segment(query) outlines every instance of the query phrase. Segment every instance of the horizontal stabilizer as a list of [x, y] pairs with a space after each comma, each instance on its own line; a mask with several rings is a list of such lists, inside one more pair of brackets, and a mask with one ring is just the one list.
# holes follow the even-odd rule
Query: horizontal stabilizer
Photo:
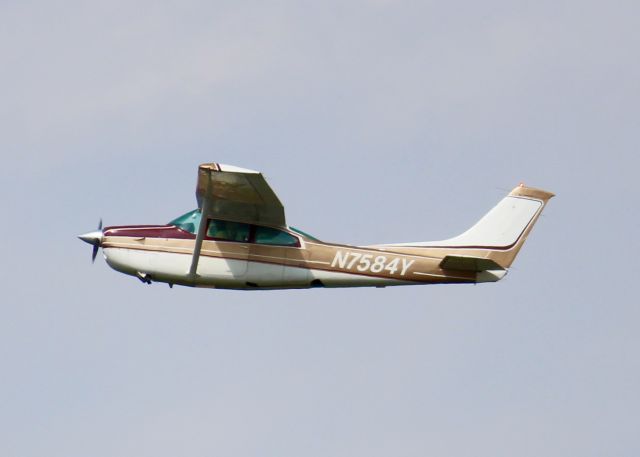
[[462, 256], [446, 255], [440, 264], [441, 269], [480, 272], [490, 270], [506, 270], [492, 259], [469, 256]]

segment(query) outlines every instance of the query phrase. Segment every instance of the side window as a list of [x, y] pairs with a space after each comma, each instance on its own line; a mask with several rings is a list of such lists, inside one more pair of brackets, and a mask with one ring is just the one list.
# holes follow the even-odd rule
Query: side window
[[269, 245], [292, 246], [299, 246], [299, 242], [296, 237], [286, 232], [277, 229], [265, 227], [255, 226], [255, 243]]
[[207, 232], [207, 237], [219, 240], [243, 242], [249, 242], [250, 228], [248, 224], [227, 221], [217, 220], [210, 220]]

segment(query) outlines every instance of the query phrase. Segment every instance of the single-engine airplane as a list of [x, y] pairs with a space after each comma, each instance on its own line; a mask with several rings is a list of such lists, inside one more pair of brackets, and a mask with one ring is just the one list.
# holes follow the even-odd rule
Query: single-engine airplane
[[198, 207], [164, 225], [113, 226], [102, 228], [78, 237], [93, 246], [93, 260], [101, 247], [107, 264], [117, 271], [136, 277], [144, 283], [161, 282], [186, 286], [251, 290], [324, 287], [388, 286], [445, 283], [472, 283], [495, 282], [504, 277], [552, 194], [546, 191], [519, 185], [474, 225], [461, 235], [442, 241], [355, 246], [323, 242], [287, 224], [283, 206], [260, 172], [217, 163], [199, 165], [196, 192]]

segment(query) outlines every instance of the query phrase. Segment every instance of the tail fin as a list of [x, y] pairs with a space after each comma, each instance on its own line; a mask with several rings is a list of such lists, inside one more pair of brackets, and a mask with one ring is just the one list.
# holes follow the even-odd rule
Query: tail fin
[[[488, 257], [500, 264], [505, 268], [509, 268], [520, 250], [549, 200], [555, 195], [553, 193], [539, 189], [531, 188], [521, 185], [519, 185], [493, 209], [503, 206], [501, 222], [498, 218], [495, 223], [513, 227], [509, 235], [513, 238], [505, 240], [513, 243], [501, 246], [497, 245]], [[528, 205], [529, 209], [528, 212], [522, 208]], [[515, 236], [519, 229], [520, 231], [519, 236]], [[483, 217], [476, 225], [483, 221]]]
[[549, 199], [553, 197], [553, 193], [520, 185], [514, 189], [492, 209], [468, 230], [456, 237], [441, 241], [397, 244], [396, 246], [450, 249], [457, 256], [464, 257], [490, 259], [504, 269], [509, 268]]

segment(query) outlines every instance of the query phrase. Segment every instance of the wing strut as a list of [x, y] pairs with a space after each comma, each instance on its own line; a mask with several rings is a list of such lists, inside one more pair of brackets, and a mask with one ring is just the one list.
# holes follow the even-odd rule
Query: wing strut
[[195, 280], [203, 241], [207, 228], [208, 216], [211, 210], [211, 198], [208, 191], [211, 187], [211, 170], [208, 170], [205, 186], [206, 190], [202, 200], [201, 218], [195, 242], [191, 266], [189, 272], [190, 279]]

